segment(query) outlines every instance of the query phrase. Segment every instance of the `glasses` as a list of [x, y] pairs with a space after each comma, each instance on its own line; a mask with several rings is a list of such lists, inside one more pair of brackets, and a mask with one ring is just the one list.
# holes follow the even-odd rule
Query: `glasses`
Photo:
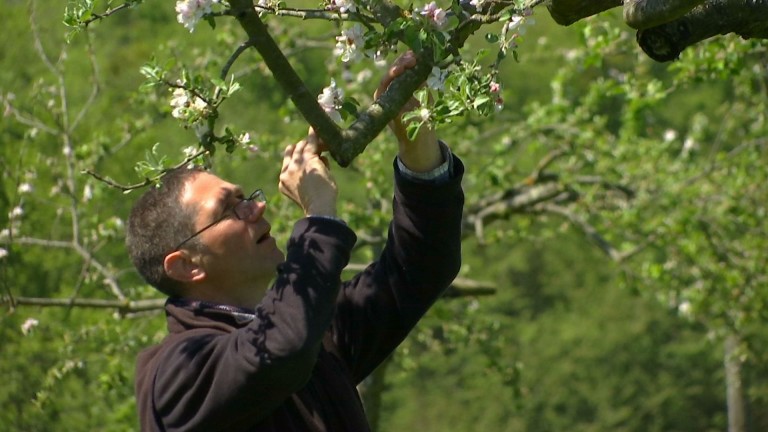
[[[250, 218], [254, 212], [253, 202], [266, 203], [267, 201], [265, 193], [260, 189], [255, 189], [248, 197], [241, 200], [231, 208], [231, 214], [235, 216], [238, 220], [244, 220]], [[185, 244], [205, 231], [219, 223], [230, 215], [230, 211], [225, 211], [224, 215], [196, 232], [181, 242], [175, 247], [174, 251], [177, 251]]]

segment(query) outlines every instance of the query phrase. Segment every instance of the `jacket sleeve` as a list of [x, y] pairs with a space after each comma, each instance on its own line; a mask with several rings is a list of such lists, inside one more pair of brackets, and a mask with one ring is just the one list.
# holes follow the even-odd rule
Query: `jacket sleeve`
[[288, 244], [286, 260], [279, 268], [276, 282], [256, 308], [256, 318], [245, 327], [229, 332], [191, 330], [180, 334], [181, 338], [158, 354], [152, 386], [153, 411], [166, 430], [239, 430], [264, 418], [307, 382], [314, 366], [325, 333], [331, 323], [340, 286], [340, 273], [347, 263], [356, 238], [349, 228], [335, 221], [316, 219], [301, 219], [296, 225]]
[[359, 383], [395, 349], [457, 275], [461, 264], [461, 223], [464, 198], [461, 184], [464, 168], [460, 160], [452, 155], [452, 172], [447, 180], [438, 183], [413, 181], [406, 178], [396, 169], [393, 214], [385, 247], [379, 259], [342, 286], [333, 325], [333, 339], [337, 353], [348, 366], [354, 379]]

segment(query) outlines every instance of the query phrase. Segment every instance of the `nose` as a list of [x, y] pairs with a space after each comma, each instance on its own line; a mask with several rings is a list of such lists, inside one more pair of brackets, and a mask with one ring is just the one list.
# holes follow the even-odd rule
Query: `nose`
[[247, 202], [248, 206], [248, 214], [246, 218], [245, 218], [247, 222], [254, 222], [262, 217], [265, 211], [267, 206], [266, 202], [255, 201]]

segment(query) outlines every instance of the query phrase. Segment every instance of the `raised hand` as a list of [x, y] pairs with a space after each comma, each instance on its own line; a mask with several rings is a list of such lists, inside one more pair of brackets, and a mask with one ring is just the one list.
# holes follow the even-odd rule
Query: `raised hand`
[[[399, 114], [390, 124], [390, 128], [397, 138], [399, 145], [399, 158], [407, 168], [415, 172], [428, 172], [442, 164], [443, 160], [435, 132], [429, 125], [422, 126], [414, 139], [410, 140], [407, 135], [406, 126], [401, 118], [403, 114], [418, 107], [419, 103], [412, 97], [405, 105]], [[416, 65], [417, 59], [413, 51], [408, 51], [399, 57], [388, 70], [386, 75], [382, 79], [374, 95], [375, 99], [387, 89], [393, 80], [410, 68]]]
[[298, 204], [306, 215], [312, 215], [335, 216], [338, 191], [327, 160], [321, 153], [326, 149], [324, 145], [317, 137], [311, 128], [308, 136], [294, 145], [287, 146], [285, 150], [282, 168], [279, 178], [279, 188], [280, 192]]

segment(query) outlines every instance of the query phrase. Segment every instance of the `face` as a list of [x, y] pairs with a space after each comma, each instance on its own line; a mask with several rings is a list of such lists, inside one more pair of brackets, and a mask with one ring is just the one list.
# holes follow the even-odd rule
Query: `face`
[[208, 173], [201, 173], [188, 183], [182, 196], [182, 204], [197, 209], [196, 228], [199, 229], [225, 216], [221, 221], [200, 234], [198, 240], [202, 245], [199, 255], [200, 263], [205, 270], [207, 281], [215, 284], [222, 288], [229, 287], [236, 289], [257, 286], [269, 281], [274, 276], [277, 265], [284, 261], [284, 255], [278, 248], [275, 240], [270, 234], [271, 226], [264, 216], [266, 203], [252, 202], [253, 210], [247, 219], [239, 220], [231, 209], [244, 198], [244, 193], [239, 187]]

